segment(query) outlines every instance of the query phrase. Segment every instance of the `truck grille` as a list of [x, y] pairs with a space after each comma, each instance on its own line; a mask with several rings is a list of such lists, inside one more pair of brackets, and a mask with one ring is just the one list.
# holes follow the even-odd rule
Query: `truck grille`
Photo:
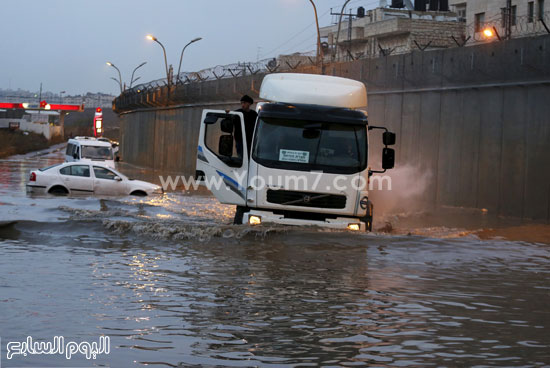
[[346, 204], [346, 196], [329, 194], [293, 191], [279, 190], [267, 190], [267, 201], [271, 203], [291, 206], [314, 207], [320, 208], [341, 209], [345, 208]]

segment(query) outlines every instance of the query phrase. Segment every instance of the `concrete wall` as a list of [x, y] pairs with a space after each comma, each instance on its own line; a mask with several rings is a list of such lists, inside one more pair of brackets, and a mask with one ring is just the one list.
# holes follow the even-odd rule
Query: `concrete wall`
[[407, 164], [428, 171], [433, 179], [427, 191], [425, 200], [435, 205], [483, 208], [500, 215], [550, 221], [550, 37], [546, 36], [461, 49], [457, 48], [438, 52], [416, 53], [376, 61], [368, 80], [376, 82], [369, 92], [369, 120], [371, 124], [388, 126], [398, 133], [397, 160], [400, 165]]
[[167, 108], [141, 110], [121, 115], [121, 130], [120, 149], [122, 159], [127, 162], [152, 169], [161, 173], [183, 175], [194, 175], [201, 116], [204, 108], [213, 109], [235, 109], [241, 106], [236, 102], [232, 103], [228, 102], [206, 106], [178, 106]]
[[387, 126], [398, 134], [397, 161], [400, 165], [407, 164], [417, 168], [421, 172], [428, 171], [433, 179], [427, 191], [427, 200], [436, 205], [485, 208], [492, 212], [507, 216], [532, 218], [549, 220], [550, 202], [550, 87], [541, 85], [534, 86], [489, 88], [449, 91], [376, 95], [370, 96], [369, 120], [371, 124]]
[[[536, 38], [521, 39], [472, 47], [423, 52], [330, 65], [325, 68], [326, 73], [360, 80], [366, 83], [369, 91], [369, 120], [371, 125], [385, 125], [398, 134], [396, 149], [397, 166], [411, 165], [423, 172], [429, 172], [432, 179], [427, 188], [424, 200], [429, 204], [479, 208], [486, 208], [501, 215], [550, 221], [550, 35]], [[257, 93], [258, 75], [249, 79], [248, 92], [245, 86], [246, 78], [240, 78], [238, 92], [217, 94], [216, 80], [208, 83], [210, 105], [206, 103], [203, 89], [196, 104], [162, 109], [137, 110], [122, 114], [122, 152], [124, 160], [163, 171], [190, 174], [194, 173], [198, 127], [202, 108], [234, 108], [239, 94], [246, 91], [253, 95]], [[378, 152], [376, 140], [370, 152]], [[306, 72], [317, 72], [310, 68]]]

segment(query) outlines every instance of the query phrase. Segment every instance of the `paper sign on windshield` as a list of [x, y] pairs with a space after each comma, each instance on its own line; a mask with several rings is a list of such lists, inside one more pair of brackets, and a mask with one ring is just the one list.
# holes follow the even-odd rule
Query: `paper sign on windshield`
[[279, 157], [279, 161], [291, 162], [304, 163], [308, 163], [309, 161], [309, 152], [307, 151], [291, 150], [281, 149], [280, 152]]

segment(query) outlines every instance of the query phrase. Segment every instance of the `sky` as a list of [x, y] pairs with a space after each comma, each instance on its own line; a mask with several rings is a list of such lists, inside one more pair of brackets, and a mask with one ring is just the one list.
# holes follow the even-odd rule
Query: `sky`
[[[119, 93], [118, 84], [110, 78], [118, 76], [116, 70], [105, 63], [109, 60], [121, 70], [123, 82], [129, 83], [133, 69], [144, 61], [148, 63], [136, 72], [140, 83], [166, 77], [163, 53], [160, 45], [145, 38], [146, 34], [153, 34], [165, 46], [169, 63], [177, 71], [181, 50], [189, 41], [197, 37], [204, 38], [186, 48], [181, 71], [196, 71], [214, 66], [268, 58], [299, 51], [315, 50], [317, 37], [313, 8], [309, 0], [156, 0], [152, 1], [132, 0], [1, 0], [0, 45], [0, 88], [37, 91], [42, 81], [44, 91], [58, 92], [65, 91], [67, 96], [89, 92]], [[321, 27], [331, 24], [330, 8], [339, 12], [345, 0], [315, 0]], [[360, 6], [370, 9], [378, 5], [380, 0], [351, 0], [349, 6], [355, 9]]]

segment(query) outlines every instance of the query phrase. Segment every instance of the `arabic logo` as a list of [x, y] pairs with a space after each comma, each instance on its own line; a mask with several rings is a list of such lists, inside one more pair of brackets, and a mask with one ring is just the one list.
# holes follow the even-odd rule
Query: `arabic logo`
[[7, 360], [12, 359], [14, 355], [37, 355], [44, 354], [51, 355], [56, 354], [65, 355], [66, 359], [71, 359], [72, 356], [78, 353], [85, 355], [87, 359], [96, 359], [97, 355], [110, 353], [110, 336], [100, 336], [99, 342], [83, 342], [77, 343], [71, 340], [65, 344], [65, 340], [63, 336], [54, 336], [53, 342], [33, 341], [32, 337], [28, 336], [25, 342], [9, 342], [7, 345]]

